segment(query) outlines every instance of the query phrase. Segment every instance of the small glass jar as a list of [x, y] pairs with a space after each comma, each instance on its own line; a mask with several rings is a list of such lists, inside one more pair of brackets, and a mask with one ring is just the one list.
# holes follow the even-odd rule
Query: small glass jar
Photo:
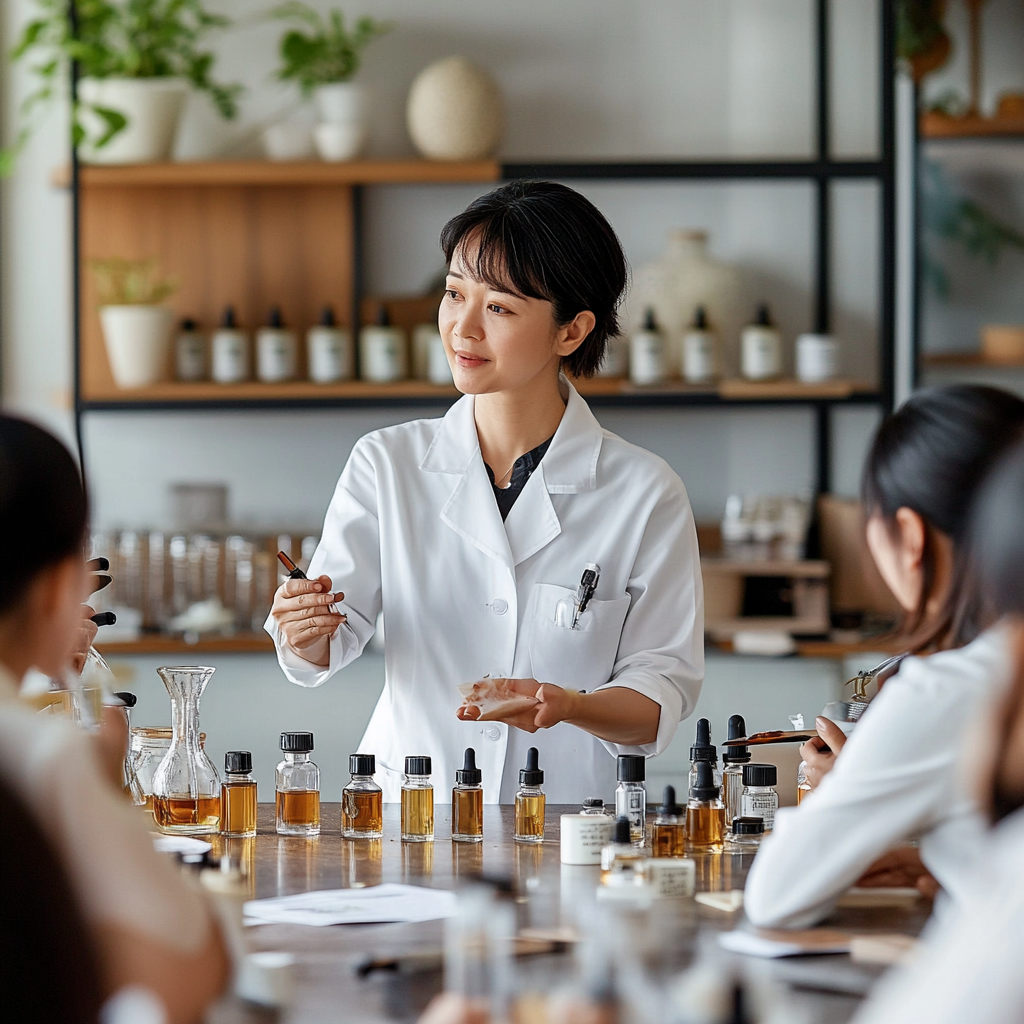
[[742, 798], [742, 817], [759, 817], [763, 819], [765, 833], [770, 832], [774, 824], [774, 819], [779, 803], [778, 793], [775, 788], [777, 784], [777, 767], [773, 764], [746, 764], [743, 768], [744, 788]]
[[375, 780], [375, 754], [351, 754], [349, 761], [350, 781], [342, 791], [341, 829], [343, 837], [351, 839], [378, 839], [383, 837], [383, 803], [382, 790]]
[[727, 842], [731, 845], [756, 851], [764, 835], [764, 822], [762, 818], [740, 816], [733, 819], [730, 830], [727, 834]]
[[481, 843], [483, 839], [483, 800], [482, 771], [477, 768], [474, 748], [466, 748], [464, 756], [464, 768], [456, 771], [456, 783], [452, 793], [452, 807], [451, 830], [452, 840], [456, 842]]
[[257, 785], [252, 776], [252, 759], [250, 751], [230, 751], [225, 754], [225, 776], [221, 786], [221, 809], [220, 830], [222, 835], [236, 837], [251, 837], [257, 834]]
[[544, 837], [546, 798], [543, 791], [544, 773], [539, 767], [539, 753], [536, 747], [530, 747], [527, 753], [527, 765], [519, 774], [519, 787], [515, 799], [514, 841], [518, 843], [542, 843]]
[[434, 793], [430, 777], [432, 767], [430, 756], [413, 756], [405, 758], [405, 775], [401, 791], [401, 838], [403, 842], [432, 842], [434, 838]]
[[318, 766], [310, 759], [309, 752], [314, 749], [312, 732], [282, 732], [280, 742], [285, 757], [276, 767], [276, 832], [282, 835], [314, 837], [320, 834], [320, 774]]
[[607, 886], [642, 885], [646, 883], [648, 859], [645, 850], [634, 845], [631, 837], [632, 833], [631, 824], [626, 815], [616, 817], [612, 841], [601, 850], [601, 867], [600, 884]]
[[587, 816], [592, 816], [611, 817], [610, 811], [605, 805], [603, 799], [599, 798], [588, 798], [583, 800], [581, 814]]
[[619, 755], [617, 759], [617, 777], [618, 783], [615, 794], [615, 809], [616, 817], [626, 816], [630, 822], [632, 841], [638, 844], [644, 844], [646, 833], [646, 797], [645, 776], [646, 760], [643, 755]]

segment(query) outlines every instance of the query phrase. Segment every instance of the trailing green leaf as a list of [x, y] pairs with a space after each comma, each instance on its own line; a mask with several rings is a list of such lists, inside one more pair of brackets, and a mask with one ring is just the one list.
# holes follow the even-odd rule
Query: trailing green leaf
[[139, 260], [130, 260], [116, 257], [107, 259], [90, 259], [89, 264], [94, 273], [100, 306], [113, 305], [154, 305], [162, 302], [177, 290], [178, 284], [174, 279], [158, 277], [155, 259]]

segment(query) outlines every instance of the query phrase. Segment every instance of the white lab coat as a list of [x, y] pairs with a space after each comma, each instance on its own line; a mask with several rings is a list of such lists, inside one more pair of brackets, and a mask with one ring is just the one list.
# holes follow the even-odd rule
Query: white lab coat
[[[327, 575], [345, 598], [339, 607], [349, 618], [331, 638], [329, 668], [314, 667], [283, 646], [275, 621], [266, 621], [287, 677], [301, 686], [318, 686], [359, 656], [374, 631], [378, 612], [384, 613], [386, 683], [359, 748], [375, 755], [385, 801], [398, 801], [405, 756], [429, 754], [439, 802], [446, 802], [466, 747], [475, 747], [487, 802], [511, 802], [529, 745], [538, 746], [550, 802], [578, 803], [588, 795], [610, 797], [615, 784], [615, 753], [658, 754], [668, 746], [680, 720], [693, 712], [703, 679], [703, 597], [694, 521], [683, 484], [663, 460], [602, 429], [579, 394], [563, 379], [567, 408], [546, 454], [503, 523], [480, 452], [471, 395], [461, 398], [442, 419], [417, 420], [371, 433], [358, 440], [338, 483], [308, 575]], [[489, 675], [528, 678], [588, 691], [607, 686], [630, 687], [661, 704], [657, 741], [639, 748], [606, 743], [566, 723], [531, 734], [499, 723], [460, 722], [455, 716], [462, 699], [456, 686]], [[555, 605], [574, 591], [588, 561], [602, 567], [598, 591], [575, 631], [555, 625]]]

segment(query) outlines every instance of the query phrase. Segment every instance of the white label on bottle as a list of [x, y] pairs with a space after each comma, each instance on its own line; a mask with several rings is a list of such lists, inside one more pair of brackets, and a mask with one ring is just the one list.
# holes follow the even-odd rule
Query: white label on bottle
[[245, 336], [231, 332], [215, 333], [213, 341], [212, 364], [212, 375], [214, 380], [221, 383], [233, 383], [248, 379], [249, 373], [248, 344]]
[[565, 814], [560, 817], [560, 858], [562, 863], [580, 865], [601, 863], [601, 849], [611, 841], [614, 830], [614, 820], [608, 815]]
[[666, 376], [666, 360], [664, 339], [658, 333], [643, 331], [631, 338], [630, 353], [630, 376], [633, 383], [639, 385], [657, 384], [663, 382]]

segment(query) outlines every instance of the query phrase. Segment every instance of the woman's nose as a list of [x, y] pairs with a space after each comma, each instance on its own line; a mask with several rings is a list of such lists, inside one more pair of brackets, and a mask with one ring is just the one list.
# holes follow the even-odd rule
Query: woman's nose
[[467, 307], [461, 313], [456, 324], [456, 333], [460, 338], [470, 341], [480, 341], [483, 336], [483, 321], [479, 311]]

